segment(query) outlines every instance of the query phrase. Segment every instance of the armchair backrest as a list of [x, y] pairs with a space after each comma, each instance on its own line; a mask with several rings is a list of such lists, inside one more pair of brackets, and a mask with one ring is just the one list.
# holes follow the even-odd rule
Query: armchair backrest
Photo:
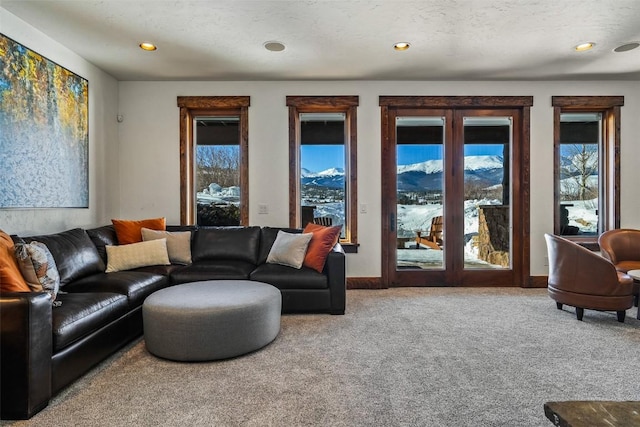
[[619, 285], [618, 274], [614, 266], [610, 261], [572, 241], [553, 235], [545, 234], [548, 252], [549, 268], [548, 285], [554, 288], [577, 293], [593, 295], [608, 295], [615, 294]]
[[624, 261], [640, 261], [640, 230], [634, 229], [616, 229], [606, 231], [599, 236], [598, 242], [603, 256], [611, 261], [614, 265]]

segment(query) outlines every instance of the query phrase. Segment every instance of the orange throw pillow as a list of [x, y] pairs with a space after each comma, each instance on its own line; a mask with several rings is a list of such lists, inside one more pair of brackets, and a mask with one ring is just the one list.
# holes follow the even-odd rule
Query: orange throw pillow
[[0, 290], [7, 292], [30, 292], [31, 290], [24, 279], [19, 269], [14, 250], [14, 243], [10, 236], [1, 230], [0, 231]]
[[157, 218], [141, 220], [124, 220], [112, 219], [112, 223], [115, 229], [119, 245], [121, 245], [141, 242], [143, 241], [141, 229], [146, 228], [153, 230], [166, 230], [166, 220], [163, 216], [162, 218]]
[[311, 268], [319, 272], [323, 271], [327, 256], [338, 241], [342, 229], [341, 225], [328, 227], [310, 223], [304, 229], [303, 233], [312, 233], [313, 235], [308, 247], [303, 263], [305, 267]]

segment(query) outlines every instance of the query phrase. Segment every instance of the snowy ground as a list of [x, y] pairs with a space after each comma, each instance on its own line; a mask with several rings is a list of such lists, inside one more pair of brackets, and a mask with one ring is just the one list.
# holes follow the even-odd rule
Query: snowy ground
[[[415, 243], [416, 231], [429, 232], [432, 217], [442, 215], [443, 209], [441, 204], [428, 203], [421, 205], [397, 205], [397, 237], [410, 239], [405, 245], [406, 249], [397, 249], [398, 266], [419, 266], [423, 268], [441, 268], [443, 252], [427, 248], [415, 249]], [[465, 264], [473, 267], [484, 268], [492, 268], [496, 267], [477, 259], [477, 250], [473, 245], [472, 237], [478, 233], [478, 206], [500, 204], [497, 200], [482, 199], [465, 201], [464, 217], [465, 249]], [[573, 206], [568, 207], [569, 215], [569, 225], [579, 227], [582, 233], [595, 233], [597, 229], [597, 199], [593, 200], [564, 202]], [[233, 187], [223, 188], [216, 184], [211, 184], [208, 189], [197, 193], [198, 202], [223, 203], [239, 203], [239, 187]], [[315, 216], [328, 216], [332, 218], [335, 225], [344, 224], [344, 204], [339, 202], [316, 203]]]
[[596, 213], [598, 208], [598, 202], [597, 198], [592, 200], [572, 201], [562, 202], [562, 204], [573, 205], [567, 207], [569, 218], [569, 225], [574, 226], [579, 228], [581, 233], [588, 234], [593, 234], [597, 233], [598, 227], [598, 217]]

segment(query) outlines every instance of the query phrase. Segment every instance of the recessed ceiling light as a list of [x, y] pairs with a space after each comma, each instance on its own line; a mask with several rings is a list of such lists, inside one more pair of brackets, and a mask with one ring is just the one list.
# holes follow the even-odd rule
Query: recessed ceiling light
[[573, 48], [577, 51], [580, 52], [589, 50], [593, 48], [596, 44], [593, 42], [586, 42], [584, 43], [579, 44]]
[[264, 47], [268, 50], [273, 52], [277, 52], [285, 50], [285, 46], [283, 43], [275, 41], [269, 41], [264, 43]]
[[410, 45], [408, 42], [399, 42], [394, 44], [394, 49], [398, 51], [403, 51], [409, 49]]
[[624, 44], [615, 48], [613, 52], [624, 52], [632, 50], [640, 46], [640, 43], [635, 42], [631, 42], [631, 43]]
[[139, 46], [140, 48], [146, 51], [153, 51], [157, 50], [157, 46], [152, 43], [148, 42], [143, 42], [139, 44]]

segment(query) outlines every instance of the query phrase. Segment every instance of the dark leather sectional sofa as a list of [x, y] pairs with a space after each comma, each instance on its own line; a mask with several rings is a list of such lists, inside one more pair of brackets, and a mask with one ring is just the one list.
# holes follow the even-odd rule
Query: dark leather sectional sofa
[[225, 227], [167, 226], [168, 231], [192, 231], [192, 264], [142, 267], [134, 270], [105, 273], [106, 257], [105, 245], [117, 245], [117, 238], [112, 225], [87, 230], [75, 229], [55, 234], [27, 237], [24, 241], [39, 241], [45, 243], [53, 255], [61, 280], [60, 292], [57, 298], [63, 304], [53, 308], [48, 293], [0, 293], [1, 419], [26, 419], [46, 407], [51, 397], [117, 350], [142, 334], [143, 329], [141, 309], [144, 299], [156, 290], [186, 282], [219, 279], [247, 279], [269, 283], [281, 289], [283, 313], [320, 313], [345, 314], [345, 256], [339, 244], [329, 253], [323, 273], [303, 267], [299, 269], [265, 262], [278, 231], [301, 232], [293, 229], [262, 227]]

